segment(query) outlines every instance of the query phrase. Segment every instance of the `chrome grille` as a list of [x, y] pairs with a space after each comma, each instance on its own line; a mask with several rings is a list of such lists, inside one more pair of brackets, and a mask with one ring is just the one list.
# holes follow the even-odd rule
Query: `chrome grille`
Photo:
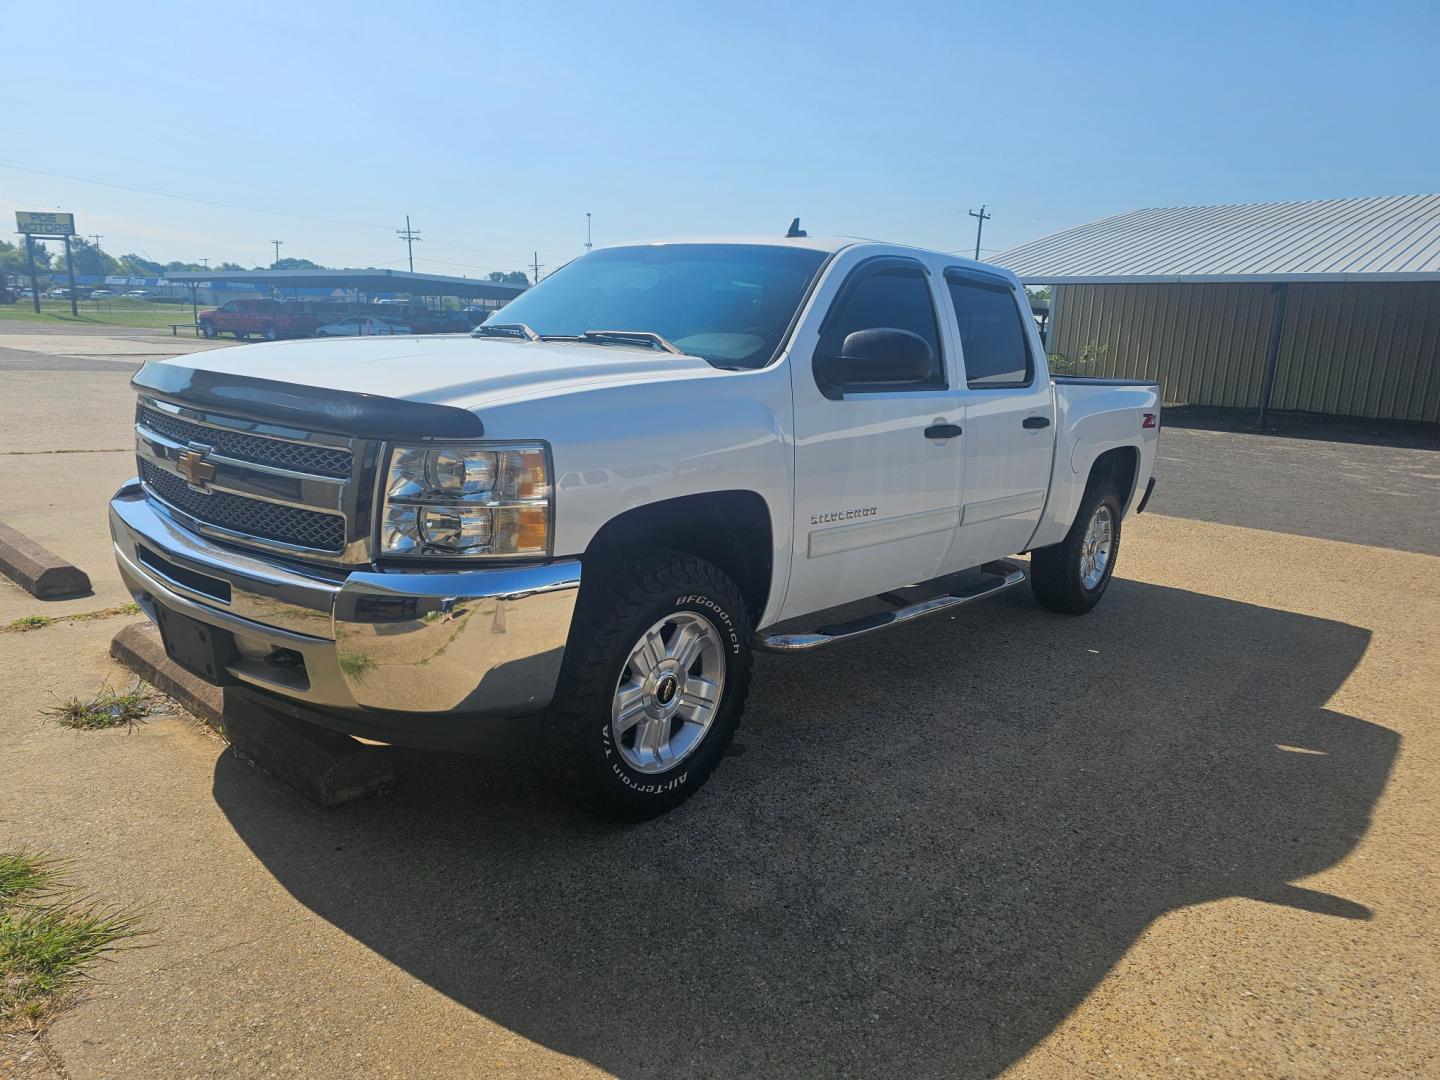
[[141, 479], [164, 501], [201, 521], [229, 530], [289, 545], [339, 553], [345, 548], [345, 519], [340, 516], [218, 491], [203, 492], [193, 489], [182, 479], [145, 460], [140, 460]]
[[369, 562], [372, 503], [380, 443], [320, 431], [304, 430], [281, 422], [214, 413], [142, 394], [137, 404], [135, 432], [139, 472], [149, 497], [174, 511], [188, 528], [221, 540], [310, 560], [355, 565]]
[[200, 442], [225, 455], [264, 465], [341, 479], [348, 479], [353, 469], [353, 454], [346, 450], [263, 437], [196, 423], [141, 405], [137, 413], [137, 422], [157, 433], [180, 443]]

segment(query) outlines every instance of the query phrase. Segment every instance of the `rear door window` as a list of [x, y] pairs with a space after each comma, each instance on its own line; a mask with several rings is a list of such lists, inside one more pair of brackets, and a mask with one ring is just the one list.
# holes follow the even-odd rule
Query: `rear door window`
[[975, 389], [1015, 388], [1029, 386], [1033, 376], [1033, 362], [1022, 316], [1011, 287], [1004, 281], [951, 271], [946, 278], [958, 326], [968, 387]]

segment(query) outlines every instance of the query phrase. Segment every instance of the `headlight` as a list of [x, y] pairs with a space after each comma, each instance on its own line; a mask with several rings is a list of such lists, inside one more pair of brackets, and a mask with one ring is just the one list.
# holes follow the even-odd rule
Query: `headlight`
[[481, 447], [452, 446], [392, 449], [388, 466], [379, 547], [381, 555], [480, 556], [503, 557], [547, 555], [550, 547], [552, 490], [548, 456], [542, 445], [493, 445]]

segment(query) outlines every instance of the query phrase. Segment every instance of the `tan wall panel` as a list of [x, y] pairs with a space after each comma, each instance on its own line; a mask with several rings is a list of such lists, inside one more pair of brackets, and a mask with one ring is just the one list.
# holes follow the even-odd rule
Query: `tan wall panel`
[[1166, 402], [1226, 406], [1249, 406], [1257, 401], [1270, 314], [1268, 287], [1237, 285], [1079, 285], [1063, 287], [1052, 350], [1078, 359], [1088, 344], [1107, 345], [1109, 352], [1099, 369], [1085, 373], [1113, 377], [1147, 378], [1159, 381]]
[[1274, 408], [1380, 418], [1440, 422], [1440, 283], [1329, 284], [1291, 285], [1272, 404]]
[[[1093, 375], [1158, 380], [1165, 402], [1233, 407], [1257, 407], [1273, 309], [1273, 293], [1269, 284], [1149, 284], [1061, 286], [1051, 350], [1078, 359], [1088, 344], [1107, 345], [1110, 351]], [[1272, 408], [1332, 414], [1440, 422], [1440, 283], [1381, 283], [1373, 284], [1290, 284]]]

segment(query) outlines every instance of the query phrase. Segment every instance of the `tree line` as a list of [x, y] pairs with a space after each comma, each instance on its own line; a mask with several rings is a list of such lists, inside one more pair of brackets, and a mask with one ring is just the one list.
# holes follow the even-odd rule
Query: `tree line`
[[[131, 253], [115, 257], [105, 252], [82, 236], [71, 237], [71, 257], [75, 274], [83, 275], [120, 275], [140, 277], [162, 277], [169, 273], [191, 272], [202, 273], [247, 272], [247, 268], [235, 262], [222, 262], [212, 267], [198, 262], [172, 261], [163, 263]], [[0, 239], [0, 275], [24, 276], [28, 273], [24, 241], [12, 243]], [[66, 274], [64, 250], [53, 252], [42, 243], [35, 244], [36, 270], [43, 275]], [[279, 270], [325, 270], [330, 268], [304, 258], [284, 258], [268, 266], [251, 266], [250, 271]], [[499, 283], [529, 285], [526, 272], [517, 270], [509, 272], [493, 271], [488, 274], [488, 280]]]

